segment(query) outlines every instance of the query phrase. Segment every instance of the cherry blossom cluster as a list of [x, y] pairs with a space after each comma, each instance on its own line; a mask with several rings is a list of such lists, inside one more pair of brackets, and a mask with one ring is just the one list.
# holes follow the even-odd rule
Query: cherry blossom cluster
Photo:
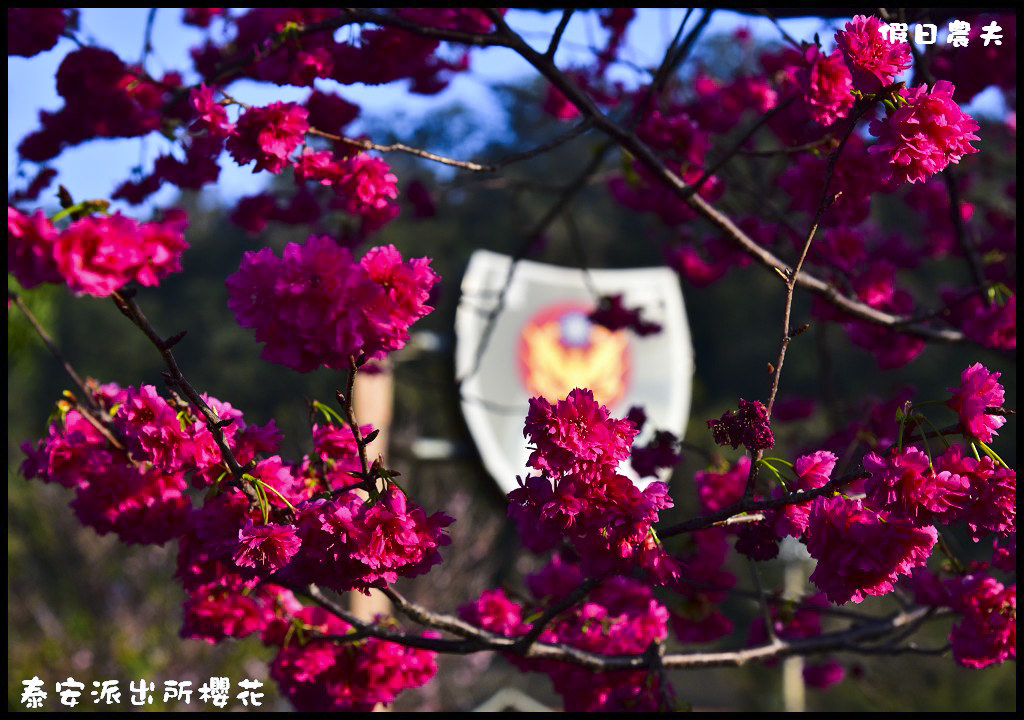
[[[125, 543], [161, 544], [178, 540], [177, 577], [186, 591], [182, 636], [214, 642], [260, 634], [265, 644], [280, 649], [271, 671], [295, 706], [361, 710], [392, 701], [400, 690], [425, 683], [435, 673], [434, 654], [374, 640], [361, 642], [362, 652], [353, 653], [321, 636], [343, 636], [354, 629], [318, 608], [304, 608], [287, 588], [316, 584], [339, 591], [387, 586], [399, 578], [420, 575], [441, 561], [439, 548], [449, 543], [444, 530], [453, 520], [441, 512], [428, 516], [392, 484], [373, 500], [352, 491], [361, 467], [354, 435], [347, 426], [315, 426], [313, 454], [292, 465], [277, 454], [282, 437], [273, 422], [265, 426], [246, 425], [239, 411], [213, 398], [203, 399], [225, 425], [224, 438], [236, 459], [250, 467], [241, 486], [229, 481], [230, 473], [208, 425], [188, 406], [161, 397], [153, 386], [123, 389], [111, 384], [98, 387], [91, 398], [96, 407], [62, 405], [60, 418], [36, 446], [26, 443], [22, 474], [75, 490], [71, 505], [81, 523], [103, 534], [113, 532]], [[197, 503], [189, 487], [213, 489]]]
[[1001, 373], [991, 373], [978, 362], [963, 370], [960, 387], [948, 389], [954, 394], [947, 402], [948, 406], [959, 414], [961, 432], [967, 437], [974, 438], [983, 442], [991, 442], [998, 429], [1006, 423], [1006, 417], [988, 412], [989, 408], [997, 410], [1003, 406], [1005, 396], [1003, 387], [998, 382]]
[[770, 426], [767, 410], [760, 401], [749, 402], [741, 398], [738, 412], [728, 411], [717, 420], [709, 420], [707, 424], [711, 430], [716, 443], [720, 445], [730, 445], [735, 448], [742, 444], [749, 450], [755, 451], [774, 447], [774, 438]]
[[943, 170], [951, 163], [958, 164], [964, 155], [977, 152], [969, 143], [980, 138], [973, 133], [980, 128], [978, 123], [964, 113], [952, 99], [954, 87], [951, 82], [939, 80], [930, 90], [924, 86], [902, 91], [900, 97], [901, 106], [884, 120], [873, 120], [869, 131], [879, 139], [868, 151], [877, 154], [883, 158], [881, 180], [897, 184], [920, 182]]
[[[312, 639], [305, 643], [289, 640], [286, 631], [296, 628], [308, 633], [315, 632], [318, 637], [342, 639], [354, 629], [341, 619], [317, 607], [306, 607], [291, 612], [275, 622], [277, 635], [263, 641], [278, 646], [280, 650], [270, 666], [270, 673], [283, 693], [299, 711], [321, 711], [325, 709], [370, 712], [381, 704], [390, 704], [404, 690], [426, 684], [437, 672], [436, 653], [408, 647], [374, 638], [348, 643]], [[424, 637], [436, 637], [436, 633], [427, 632]]]
[[536, 553], [568, 542], [581, 557], [587, 570], [596, 572], [642, 566], [658, 582], [665, 582], [677, 573], [673, 562], [651, 533], [660, 510], [673, 506], [665, 483], [655, 481], [640, 490], [631, 480], [618, 472], [619, 465], [628, 459], [636, 428], [629, 420], [612, 418], [606, 408], [595, 401], [592, 391], [578, 388], [554, 405], [543, 398], [532, 398], [523, 433], [534, 446], [528, 464], [538, 472], [518, 480], [520, 487], [509, 493], [509, 513], [519, 527], [524, 543]]
[[[736, 549], [759, 560], [776, 555], [778, 540], [786, 535], [801, 539], [818, 563], [811, 579], [833, 603], [859, 602], [867, 595], [885, 595], [892, 591], [895, 582], [923, 566], [938, 538], [936, 525], [964, 524], [976, 541], [993, 534], [1004, 539], [1015, 536], [1016, 473], [988, 455], [980, 459], [966, 455], [962, 446], [954, 445], [933, 460], [915, 445], [891, 446], [886, 453], [867, 452], [862, 463], [871, 476], [862, 486], [846, 488], [845, 493], [864, 492], [860, 499], [846, 495], [821, 496], [807, 503], [785, 505], [782, 509], [766, 511], [763, 523], [745, 525], [739, 533]], [[973, 442], [985, 428], [984, 419], [1006, 420], [995, 414], [1003, 404], [1003, 390], [995, 375], [977, 363], [964, 371], [961, 384], [947, 404], [961, 416], [957, 431]], [[712, 513], [738, 502], [744, 493], [751, 463], [743, 457], [732, 471], [698, 473], [697, 480], [702, 506]], [[793, 467], [796, 478], [775, 489], [774, 496], [812, 491], [830, 482], [838, 457], [827, 450], [799, 457]]]
[[[381, 159], [359, 152], [359, 145], [346, 142], [339, 134], [359, 114], [359, 108], [335, 94], [314, 88], [305, 104], [281, 102], [244, 108], [232, 123], [223, 105], [242, 105], [222, 94], [229, 84], [243, 78], [278, 84], [313, 87], [316, 79], [332, 79], [346, 85], [356, 83], [379, 84], [411, 77], [411, 91], [429, 94], [440, 92], [455, 74], [468, 69], [468, 53], [454, 59], [439, 51], [440, 42], [385, 26], [359, 33], [358, 43], [338, 42], [330, 30], [308, 31], [306, 26], [333, 23], [335, 28], [349, 23], [342, 9], [256, 8], [234, 17], [228, 9], [186, 10], [185, 21], [210, 33], [208, 41], [191, 53], [204, 84], [187, 90], [179, 73], [168, 73], [156, 80], [140, 66], [126, 64], [109, 50], [85, 46], [68, 54], [58, 72], [58, 92], [66, 103], [58, 112], [40, 114], [41, 127], [18, 145], [21, 158], [40, 163], [56, 158], [65, 148], [101, 137], [138, 137], [158, 132], [174, 139], [175, 145], [157, 157], [150, 170], [124, 182], [113, 197], [138, 204], [168, 183], [184, 189], [197, 189], [218, 180], [220, 158], [225, 149], [241, 166], [254, 162], [254, 170], [278, 173], [293, 167], [298, 188], [292, 204], [302, 203], [303, 210], [269, 212], [249, 202], [239, 207], [241, 225], [251, 229], [271, 219], [294, 223], [313, 222], [329, 209], [341, 210], [357, 219], [357, 232], [365, 236], [397, 216], [395, 178]], [[9, 53], [29, 57], [52, 48], [68, 23], [69, 14], [63, 9], [15, 9], [8, 13]], [[404, 9], [396, 13], [408, 22], [468, 32], [486, 32], [493, 24], [477, 9]], [[225, 41], [215, 40], [211, 26], [220, 17], [235, 33]], [[331, 150], [313, 149], [309, 144], [316, 133], [330, 143]], [[32, 198], [53, 179], [47, 175]]]
[[[737, 532], [736, 550], [758, 560], [776, 556], [780, 539], [789, 535], [802, 541], [817, 565], [810, 579], [832, 603], [860, 602], [867, 596], [884, 596], [893, 591], [897, 582], [925, 571], [925, 566], [938, 539], [938, 526], [964, 525], [975, 542], [995, 536], [998, 547], [1011, 547], [1003, 556], [1015, 553], [1016, 473], [991, 455], [976, 459], [955, 444], [933, 459], [921, 447], [894, 445], [885, 452], [867, 452], [862, 463], [869, 476], [863, 485], [846, 487], [842, 492], [765, 511], [763, 521], [744, 525]], [[997, 373], [990, 373], [979, 363], [964, 370], [961, 384], [946, 404], [960, 416], [954, 431], [970, 442], [989, 440], [1006, 419], [996, 413], [1001, 410], [1005, 396]], [[991, 653], [982, 660], [977, 649], [958, 649], [968, 644], [966, 627], [976, 627], [980, 607], [985, 608], [989, 594], [972, 601], [947, 592], [931, 604], [948, 606], [965, 617], [951, 637], [958, 662], [978, 667], [1007, 659], [1005, 630]], [[733, 469], [722, 472], [698, 472], [696, 477], [702, 508], [710, 514], [731, 506], [742, 499], [750, 469], [749, 457], [743, 456]], [[787, 493], [804, 493], [822, 487], [830, 481], [838, 459], [832, 452], [820, 451], [799, 457], [793, 467], [795, 478], [776, 488], [772, 497], [781, 498]], [[982, 573], [982, 578], [963, 587], [994, 587], [1002, 599], [995, 601], [1003, 620], [991, 620], [1005, 625], [1012, 612], [1006, 610], [1010, 592], [989, 575]], [[1001, 567], [1012, 568], [1005, 560], [992, 560]]]
[[845, 29], [836, 33], [835, 40], [851, 73], [853, 89], [865, 93], [873, 93], [892, 84], [898, 76], [911, 66], [913, 61], [909, 44], [897, 42], [879, 32], [882, 24], [880, 18], [858, 15], [850, 22], [846, 24]]
[[[945, 579], [935, 573], [922, 569], [915, 572], [911, 585], [917, 602], [929, 607], [950, 608], [960, 616], [950, 631], [950, 642], [954, 659], [960, 665], [971, 668], [982, 668], [1016, 659], [1016, 585], [1006, 585], [991, 575], [991, 568], [977, 567], [964, 574]], [[1011, 556], [1008, 563], [994, 563], [995, 567], [1008, 573], [1016, 572], [1015, 557]]]
[[[622, 576], [613, 576], [597, 585], [581, 603], [546, 627], [538, 638], [541, 642], [560, 643], [600, 655], [642, 654], [668, 638], [669, 612], [654, 596], [650, 586]], [[674, 693], [660, 675], [642, 670], [626, 670], [595, 672], [571, 663], [508, 657], [522, 671], [536, 671], [550, 676], [555, 690], [564, 698], [566, 711], [662, 711], [674, 709]], [[547, 604], [558, 602], [576, 590], [586, 577], [580, 566], [555, 555], [546, 569], [526, 579], [534, 601], [527, 603], [514, 601], [502, 589], [485, 591], [479, 599], [462, 607], [459, 613], [467, 620], [489, 631], [519, 638], [530, 630], [528, 619]]]
[[188, 246], [184, 239], [187, 217], [181, 210], [169, 210], [162, 221], [141, 223], [117, 213], [107, 216], [88, 216], [73, 222], [61, 231], [40, 210], [28, 216], [10, 205], [8, 211], [8, 267], [24, 288], [31, 288], [45, 282], [65, 284], [75, 293], [103, 297], [109, 296], [131, 282], [150, 287], [157, 286], [164, 277], [182, 269], [181, 257]]
[[693, 532], [686, 537], [685, 542], [673, 555], [680, 567], [679, 577], [669, 586], [682, 600], [672, 604], [670, 622], [676, 637], [683, 643], [709, 643], [729, 636], [734, 630], [734, 622], [721, 606], [736, 584], [737, 578], [729, 569], [730, 544], [727, 529], [714, 527]]
[[162, 130], [166, 118], [173, 122], [182, 122], [189, 113], [181, 95], [182, 79], [178, 72], [168, 72], [160, 80], [146, 76], [139, 66], [126, 64], [112, 51], [95, 47], [83, 47], [68, 54], [61, 63], [57, 72], [57, 90], [65, 105], [56, 112], [40, 111], [40, 129], [26, 136], [18, 146], [19, 155], [24, 159], [39, 163], [54, 159], [67, 148], [98, 138], [125, 138], [140, 137]]
[[660, 324], [641, 318], [641, 308], [628, 308], [624, 306], [621, 293], [608, 296], [604, 296], [600, 299], [598, 307], [587, 317], [594, 323], [614, 331], [628, 328], [641, 337], [658, 333], [662, 328]]
[[[340, 643], [354, 631], [353, 627], [333, 614], [319, 607], [303, 606], [288, 588], [266, 583], [244, 593], [232, 593], [211, 588], [185, 602], [186, 616], [182, 634], [186, 637], [208, 637], [208, 631], [221, 632], [220, 636], [243, 637], [257, 634], [263, 644], [277, 653], [270, 664], [270, 674], [285, 697], [300, 711], [372, 711], [377, 705], [390, 703], [404, 690], [426, 684], [437, 673], [436, 654], [372, 638]], [[436, 637], [428, 631], [426, 637]]]
[[409, 326], [432, 310], [426, 303], [438, 276], [430, 269], [427, 257], [404, 262], [394, 246], [373, 248], [357, 263], [349, 250], [330, 238], [313, 236], [302, 246], [290, 242], [280, 259], [268, 248], [246, 254], [238, 271], [227, 279], [229, 305], [241, 326], [255, 330], [255, 338], [264, 344], [263, 358], [304, 373], [322, 367], [348, 369], [353, 359], [381, 357], [406, 345]]
[[[81, 523], [103, 534], [113, 532], [125, 543], [164, 543], [182, 533], [192, 503], [186, 495], [190, 482], [197, 487], [210, 486], [223, 472], [221, 455], [206, 424], [174, 408], [150, 386], [123, 389], [111, 383], [97, 388], [93, 396], [97, 411], [65, 404], [60, 407], [61, 415], [35, 447], [26, 442], [21, 448], [27, 455], [21, 469], [26, 477], [59, 484], [76, 491], [72, 506]], [[227, 435], [238, 457], [246, 462], [257, 454], [275, 450], [280, 436], [273, 422], [266, 426], [248, 426], [230, 405], [211, 399], [207, 400], [223, 420], [233, 420]], [[113, 414], [109, 429], [105, 429], [95, 412]]]
[[[637, 135], [669, 169], [706, 201], [717, 202], [733, 189], [725, 172], [709, 173], [707, 156], [714, 153], [713, 137], [762, 118], [763, 128], [785, 146], [800, 146], [779, 169], [776, 186], [784, 191], [779, 202], [820, 225], [807, 266], [869, 308], [898, 316], [922, 314], [929, 302], [944, 304], [943, 319], [981, 344], [1004, 348], [1015, 342], [1015, 277], [996, 276], [1002, 263], [985, 263], [979, 283], [989, 289], [1000, 283], [1010, 291], [987, 303], [977, 289], [950, 290], [933, 299], [915, 297], [903, 284], [899, 273], [917, 269], [925, 259], [965, 253], [956, 243], [914, 245], [901, 233], [884, 233], [870, 221], [874, 196], [900, 192], [901, 186], [927, 183], [941, 192], [915, 200], [912, 191], [905, 196], [929, 231], [924, 237], [956, 237], [944, 187], [931, 178], [978, 152], [979, 124], [954, 101], [956, 79], [966, 74], [961, 56], [936, 68], [938, 82], [906, 88], [897, 81], [913, 64], [909, 44], [893, 42], [879, 31], [880, 19], [859, 15], [835, 34], [836, 49], [828, 53], [818, 44], [761, 54], [761, 73], [719, 80], [706, 71], [698, 72], [689, 93], [668, 94], [657, 107], [645, 104], [649, 88], [611, 92], [592, 76], [581, 84], [595, 103], [610, 110], [631, 102], [638, 116]], [[751, 258], [719, 235], [692, 231], [694, 212], [681, 196], [653, 178], [647, 165], [630, 158], [628, 171], [609, 180], [608, 188], [613, 200], [634, 211], [651, 213], [675, 233], [666, 250], [666, 261], [689, 282], [702, 287], [722, 279], [730, 268], [745, 266]], [[821, 318], [842, 323], [852, 343], [874, 355], [883, 370], [907, 365], [925, 349], [923, 340], [817, 304]], [[756, 243], [784, 257], [799, 249], [804, 239], [791, 226], [770, 228], [760, 218], [744, 217], [736, 224]], [[1012, 220], [994, 212], [984, 219], [1003, 237], [987, 239], [974, 251], [980, 256], [989, 246], [1014, 254]], [[992, 73], [980, 58], [970, 73], [972, 86], [985, 82]], [[992, 83], [1009, 87], [1013, 83], [997, 76]], [[744, 150], [766, 146], [749, 139]]]

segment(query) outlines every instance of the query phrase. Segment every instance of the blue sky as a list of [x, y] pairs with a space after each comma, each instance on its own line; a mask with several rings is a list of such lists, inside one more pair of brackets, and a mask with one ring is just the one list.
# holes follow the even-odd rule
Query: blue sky
[[[457, 78], [448, 90], [432, 98], [407, 94], [402, 83], [379, 87], [347, 86], [338, 89], [340, 95], [362, 106], [364, 114], [390, 116], [396, 122], [414, 126], [417, 118], [437, 107], [458, 100], [475, 108], [493, 122], [498, 108], [486, 87], [493, 81], [507, 81], [529, 76], [530, 68], [510, 51], [498, 47], [475, 52], [471, 72]], [[108, 196], [134, 165], [147, 165], [167, 147], [163, 138], [97, 141], [66, 150], [54, 164], [60, 172], [60, 179], [76, 198]], [[16, 146], [25, 135], [36, 127], [39, 109], [56, 110], [62, 104], [55, 91], [55, 72], [62, 58], [74, 47], [70, 40], [62, 39], [54, 49], [30, 59], [8, 58], [8, 184], [14, 183], [17, 166]], [[129, 63], [141, 58], [143, 32], [148, 8], [88, 8], [81, 11], [82, 36], [112, 50]], [[154, 30], [154, 51], [147, 61], [147, 69], [155, 74], [189, 67], [188, 49], [203, 40], [201, 31], [181, 25], [181, 8], [161, 8], [157, 12]], [[655, 66], [685, 13], [684, 9], [641, 9], [628, 38], [629, 60], [639, 66]], [[576, 13], [568, 28], [556, 59], [562, 67], [571, 64], [574, 57], [587, 57], [587, 48], [601, 44], [603, 37], [594, 13]], [[539, 46], [545, 45], [560, 14], [512, 10], [507, 18], [510, 25]], [[267, 178], [265, 174], [254, 175], [249, 169], [234, 167], [230, 161], [226, 162], [217, 191], [225, 201], [258, 191]], [[745, 26], [758, 37], [777, 40], [779, 33], [769, 20], [717, 10], [706, 33], [729, 32]], [[232, 85], [233, 96], [258, 105], [276, 100], [305, 100], [310, 89], [268, 86], [248, 82]], [[831, 40], [834, 30], [820, 19], [785, 20], [784, 26], [794, 38], [810, 40], [817, 31], [824, 42]], [[155, 198], [158, 205], [170, 201], [177, 191], [167, 187]]]

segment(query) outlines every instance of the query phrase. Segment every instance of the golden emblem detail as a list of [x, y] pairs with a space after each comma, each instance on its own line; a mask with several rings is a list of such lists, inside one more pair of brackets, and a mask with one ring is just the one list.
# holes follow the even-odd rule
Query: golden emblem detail
[[[628, 335], [622, 331], [612, 331], [586, 321], [586, 310], [564, 307], [542, 313], [524, 327], [521, 336], [519, 357], [521, 373], [530, 394], [542, 396], [551, 402], [564, 399], [572, 389], [579, 387], [592, 390], [597, 401], [608, 407], [615, 405], [626, 393], [630, 363]], [[567, 338], [567, 324], [574, 322], [572, 334], [578, 337]]]

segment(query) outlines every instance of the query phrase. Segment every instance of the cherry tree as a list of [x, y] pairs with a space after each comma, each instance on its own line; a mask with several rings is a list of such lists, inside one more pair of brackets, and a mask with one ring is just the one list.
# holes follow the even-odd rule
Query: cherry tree
[[[688, 11], [657, 65], [630, 68], [627, 42], [634, 9], [561, 10], [546, 42], [528, 41], [503, 9], [184, 9], [184, 22], [207, 32], [189, 67], [160, 75], [80, 38], [73, 9], [9, 9], [9, 56], [48, 53], [63, 35], [78, 43], [60, 62], [55, 84], [63, 104], [18, 144], [18, 154], [32, 176], [9, 188], [9, 313], [26, 313], [73, 383], [41, 437], [23, 443], [23, 476], [66, 488], [80, 523], [129, 544], [176, 544], [176, 583], [184, 592], [182, 636], [215, 643], [255, 635], [274, 652], [269, 673], [297, 710], [370, 710], [432, 680], [442, 654], [502, 653], [520, 670], [547, 675], [569, 710], [669, 710], [687, 703], [676, 683], [685, 670], [804, 657], [807, 684], [826, 686], [844, 675], [834, 653], [949, 653], [955, 663], [976, 669], [1015, 659], [1015, 473], [996, 448], [1012, 414], [996, 364], [1015, 358], [1015, 182], [984, 157], [985, 143], [1012, 145], [1016, 121], [979, 123], [963, 107], [988, 87], [1015, 98], [1014, 15], [928, 16], [904, 12], [836, 19], [835, 37], [793, 38], [779, 26], [778, 43], [730, 76], [702, 64], [696, 52], [713, 11]], [[427, 257], [406, 257], [384, 239], [405, 198], [414, 211], [434, 212], [429, 189], [397, 174], [388, 159], [405, 154], [446, 169], [444, 177], [493, 176], [582, 137], [594, 150], [525, 236], [520, 261], [586, 186], [602, 182], [612, 203], [657, 221], [666, 238], [665, 262], [696, 289], [720, 283], [735, 266], [757, 265], [777, 280], [785, 299], [775, 353], [750, 362], [768, 370], [760, 399], [734, 397], [731, 409], [682, 439], [664, 431], [640, 445], [643, 409], [615, 418], [588, 388], [531, 401], [522, 429], [533, 454], [506, 503], [526, 551], [545, 558], [543, 570], [524, 579], [518, 592], [496, 587], [451, 607], [425, 607], [396, 589], [399, 578], [428, 583], [459, 518], [416, 503], [416, 485], [367, 450], [379, 431], [355, 416], [356, 378], [402, 348], [443, 282]], [[281, 176], [271, 189], [239, 200], [231, 216], [257, 243], [225, 281], [230, 311], [283, 374], [332, 368], [340, 378], [335, 397], [313, 400], [310, 452], [285, 459], [276, 423], [257, 424], [192, 382], [174, 355], [188, 328], [158, 328], [146, 317], [147, 292], [188, 267], [188, 215], [172, 206], [143, 219], [138, 208], [163, 187], [197, 190], [214, 185], [227, 164]], [[531, 67], [546, 94], [536, 104], [556, 122], [545, 144], [498, 162], [456, 157], [350, 132], [359, 111], [344, 87], [405, 82], [412, 93], [436, 94], [470, 68], [478, 48], [504, 48]], [[884, 371], [911, 366], [930, 347], [971, 347], [978, 360], [949, 370], [945, 396], [861, 398], [860, 413], [835, 418], [830, 429], [778, 444], [780, 427], [818, 412], [814, 405], [786, 393], [788, 354], [806, 351], [808, 325], [831, 325]], [[125, 319], [125, 332], [142, 332], [166, 367], [161, 387], [82, 378], [32, 313], [24, 296], [46, 283], [110, 302]], [[59, 187], [59, 211], [46, 210], [60, 176], [51, 164], [68, 148], [106, 138], [159, 139], [161, 153], [105, 198], [78, 198]], [[810, 592], [791, 598], [754, 584], [761, 615], [745, 645], [723, 649], [715, 643], [734, 632], [723, 602], [740, 588], [728, 564], [737, 554], [755, 564], [775, 558], [782, 542], [803, 547], [815, 563]], [[624, 463], [655, 479], [698, 445], [720, 446], [685, 483], [699, 510], [683, 518], [667, 512], [681, 502], [660, 479], [640, 487], [623, 474]], [[586, 63], [560, 67], [555, 58], [568, 24], [582, 14], [602, 29]], [[593, 323], [644, 335], [660, 330], [617, 296], [595, 298]], [[391, 601], [388, 614], [367, 620], [348, 610], [339, 594], [374, 589]], [[304, 102], [253, 102], [241, 81], [309, 89]], [[279, 251], [259, 244], [268, 222], [315, 228], [312, 235]], [[739, 200], [748, 189], [729, 170], [751, 162], [768, 193], [753, 204]], [[914, 641], [922, 626], [953, 618], [947, 643], [933, 648]], [[857, 610], [871, 596], [898, 599], [891, 613]], [[921, 25], [940, 28], [939, 40], [910, 42]], [[973, 552], [963, 556], [950, 534], [968, 537]]]

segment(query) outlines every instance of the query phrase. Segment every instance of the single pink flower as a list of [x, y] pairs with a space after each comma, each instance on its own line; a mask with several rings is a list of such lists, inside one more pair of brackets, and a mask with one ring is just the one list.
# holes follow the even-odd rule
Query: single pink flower
[[882, 596], [892, 592], [894, 582], [902, 575], [909, 576], [914, 568], [925, 564], [937, 539], [937, 530], [932, 526], [916, 527], [911, 522], [885, 512], [872, 510], [859, 500], [849, 500], [843, 497], [819, 497], [813, 501], [804, 538], [809, 554], [818, 561], [810, 579], [833, 603], [842, 604], [848, 601], [859, 603], [868, 595]]
[[193, 88], [190, 92], [190, 102], [193, 108], [195, 120], [193, 126], [197, 130], [206, 130], [211, 134], [218, 137], [226, 137], [233, 132], [234, 126], [230, 123], [224, 106], [216, 102], [213, 89], [203, 84], [198, 88]]
[[906, 102], [884, 119], [873, 120], [869, 126], [869, 132], [880, 140], [867, 151], [883, 160], [880, 180], [898, 185], [922, 181], [946, 168], [950, 164], [958, 164], [963, 156], [979, 151], [969, 143], [980, 138], [973, 133], [979, 129], [979, 124], [964, 112], [953, 99], [954, 86], [947, 81], [937, 81], [929, 93], [926, 86], [901, 90], [901, 96]]
[[702, 510], [707, 513], [717, 512], [739, 501], [744, 493], [750, 472], [751, 458], [747, 455], [742, 455], [734, 467], [723, 472], [703, 471], [696, 471], [695, 478]]
[[797, 74], [813, 119], [824, 126], [828, 126], [847, 115], [853, 105], [854, 99], [852, 95], [853, 85], [850, 72], [839, 49], [826, 56], [814, 45], [806, 50], [804, 57], [806, 64]]
[[57, 268], [54, 257], [54, 247], [58, 232], [40, 210], [29, 217], [9, 205], [8, 212], [8, 269], [25, 289], [32, 288], [44, 282], [60, 283], [63, 279]]
[[243, 529], [238, 530], [238, 546], [233, 555], [234, 563], [240, 567], [250, 567], [261, 573], [270, 574], [285, 566], [299, 550], [301, 542], [296, 533], [296, 528], [290, 524], [284, 526], [275, 524], [253, 525], [251, 518]]
[[880, 18], [858, 15], [835, 35], [836, 43], [841, 51], [852, 76], [853, 89], [866, 93], [873, 93], [893, 82], [897, 76], [913, 64], [909, 43], [892, 43], [879, 31], [882, 25]]
[[963, 619], [953, 627], [950, 636], [954, 660], [964, 667], [981, 668], [1016, 659], [1016, 585], [1005, 587], [992, 577], [972, 576], [965, 577], [953, 591], [952, 607], [963, 615]]
[[227, 149], [241, 166], [255, 160], [254, 173], [263, 169], [278, 174], [287, 166], [290, 154], [301, 145], [309, 128], [307, 109], [292, 103], [273, 103], [265, 107], [254, 107], [241, 114], [234, 133], [227, 141]]
[[991, 373], [978, 362], [964, 370], [961, 376], [961, 387], [949, 389], [954, 395], [945, 403], [959, 414], [961, 431], [966, 435], [986, 443], [991, 442], [998, 429], [1005, 424], [1006, 418], [1000, 415], [986, 413], [986, 408], [1001, 408], [1004, 401], [1004, 387], [998, 381], [1000, 373]]

